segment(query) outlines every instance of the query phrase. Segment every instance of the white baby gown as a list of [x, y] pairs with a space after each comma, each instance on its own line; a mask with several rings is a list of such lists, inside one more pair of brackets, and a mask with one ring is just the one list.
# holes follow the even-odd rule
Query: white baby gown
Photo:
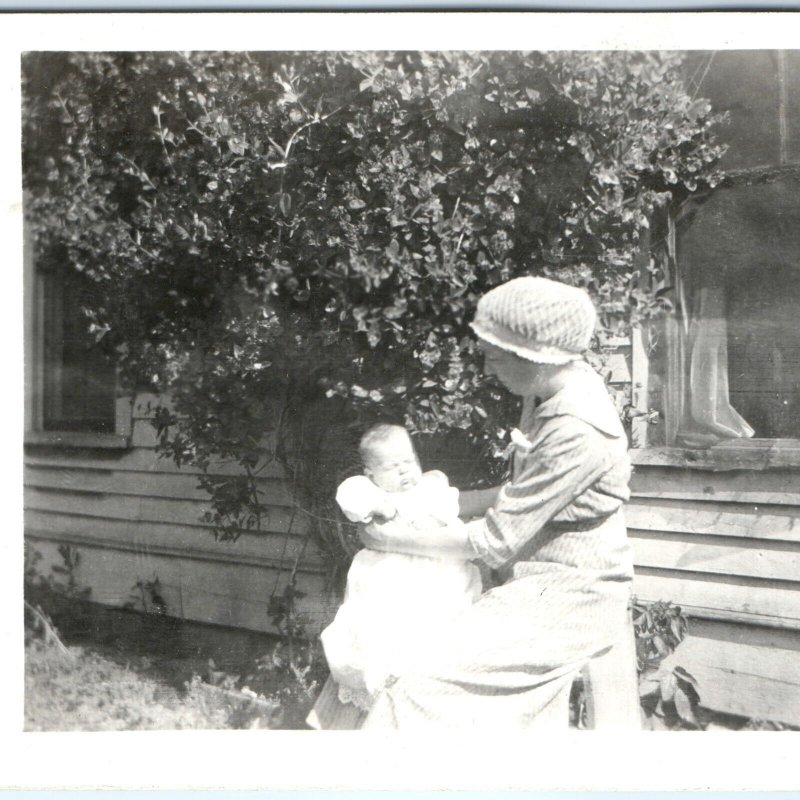
[[[389, 676], [408, 673], [425, 656], [428, 641], [437, 636], [452, 617], [470, 606], [482, 592], [479, 570], [472, 562], [374, 551], [363, 548], [355, 557], [349, 570], [345, 598], [332, 624], [323, 631], [321, 639], [333, 679], [338, 683], [340, 701], [350, 702], [366, 710]], [[461, 524], [458, 518], [458, 490], [451, 486], [442, 472], [432, 471], [423, 474], [417, 485], [404, 492], [386, 493], [365, 476], [350, 477], [338, 488], [337, 500], [346, 516], [353, 521], [370, 522], [369, 513], [381, 496], [388, 496], [397, 508], [397, 521], [419, 529], [429, 529], [444, 525]]]

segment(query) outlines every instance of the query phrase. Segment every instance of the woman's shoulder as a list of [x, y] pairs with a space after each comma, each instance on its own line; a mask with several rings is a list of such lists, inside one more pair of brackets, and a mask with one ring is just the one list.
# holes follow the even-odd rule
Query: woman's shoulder
[[526, 463], [531, 460], [538, 463], [555, 464], [582, 462], [596, 464], [602, 463], [609, 465], [627, 457], [627, 438], [608, 435], [580, 417], [565, 414], [542, 419], [533, 436], [531, 448], [523, 450], [520, 454]]

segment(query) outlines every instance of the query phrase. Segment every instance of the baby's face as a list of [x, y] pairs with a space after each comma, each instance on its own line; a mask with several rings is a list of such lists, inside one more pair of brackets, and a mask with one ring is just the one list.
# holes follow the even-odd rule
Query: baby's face
[[408, 437], [399, 434], [376, 446], [370, 456], [365, 472], [368, 477], [378, 486], [388, 492], [396, 492], [408, 490], [417, 484], [421, 477], [421, 469], [416, 454]]

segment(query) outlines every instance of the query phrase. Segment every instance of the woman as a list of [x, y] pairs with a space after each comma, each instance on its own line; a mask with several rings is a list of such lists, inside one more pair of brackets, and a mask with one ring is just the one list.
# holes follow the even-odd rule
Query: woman
[[628, 499], [629, 464], [625, 434], [601, 379], [582, 361], [596, 322], [595, 309], [584, 291], [542, 278], [524, 277], [509, 281], [482, 296], [472, 325], [485, 356], [485, 372], [525, 399], [511, 482], [498, 489], [461, 494], [462, 516], [486, 515], [461, 528], [455, 526], [419, 536], [391, 523], [368, 526], [363, 537], [368, 548], [412, 554], [479, 558], [500, 572], [505, 583], [486, 593], [443, 633], [423, 665], [389, 681], [360, 727], [367, 729], [479, 726], [519, 728], [545, 724], [567, 724], [563, 701], [575, 674], [586, 661], [618, 640], [626, 622], [633, 563], [620, 506]]

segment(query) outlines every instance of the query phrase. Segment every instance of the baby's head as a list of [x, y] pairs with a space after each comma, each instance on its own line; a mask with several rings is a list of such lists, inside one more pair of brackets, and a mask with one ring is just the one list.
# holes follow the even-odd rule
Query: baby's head
[[393, 492], [405, 491], [417, 484], [422, 474], [420, 464], [407, 431], [402, 426], [386, 424], [378, 424], [367, 431], [360, 441], [359, 450], [364, 466], [364, 472], [375, 484], [386, 491]]

